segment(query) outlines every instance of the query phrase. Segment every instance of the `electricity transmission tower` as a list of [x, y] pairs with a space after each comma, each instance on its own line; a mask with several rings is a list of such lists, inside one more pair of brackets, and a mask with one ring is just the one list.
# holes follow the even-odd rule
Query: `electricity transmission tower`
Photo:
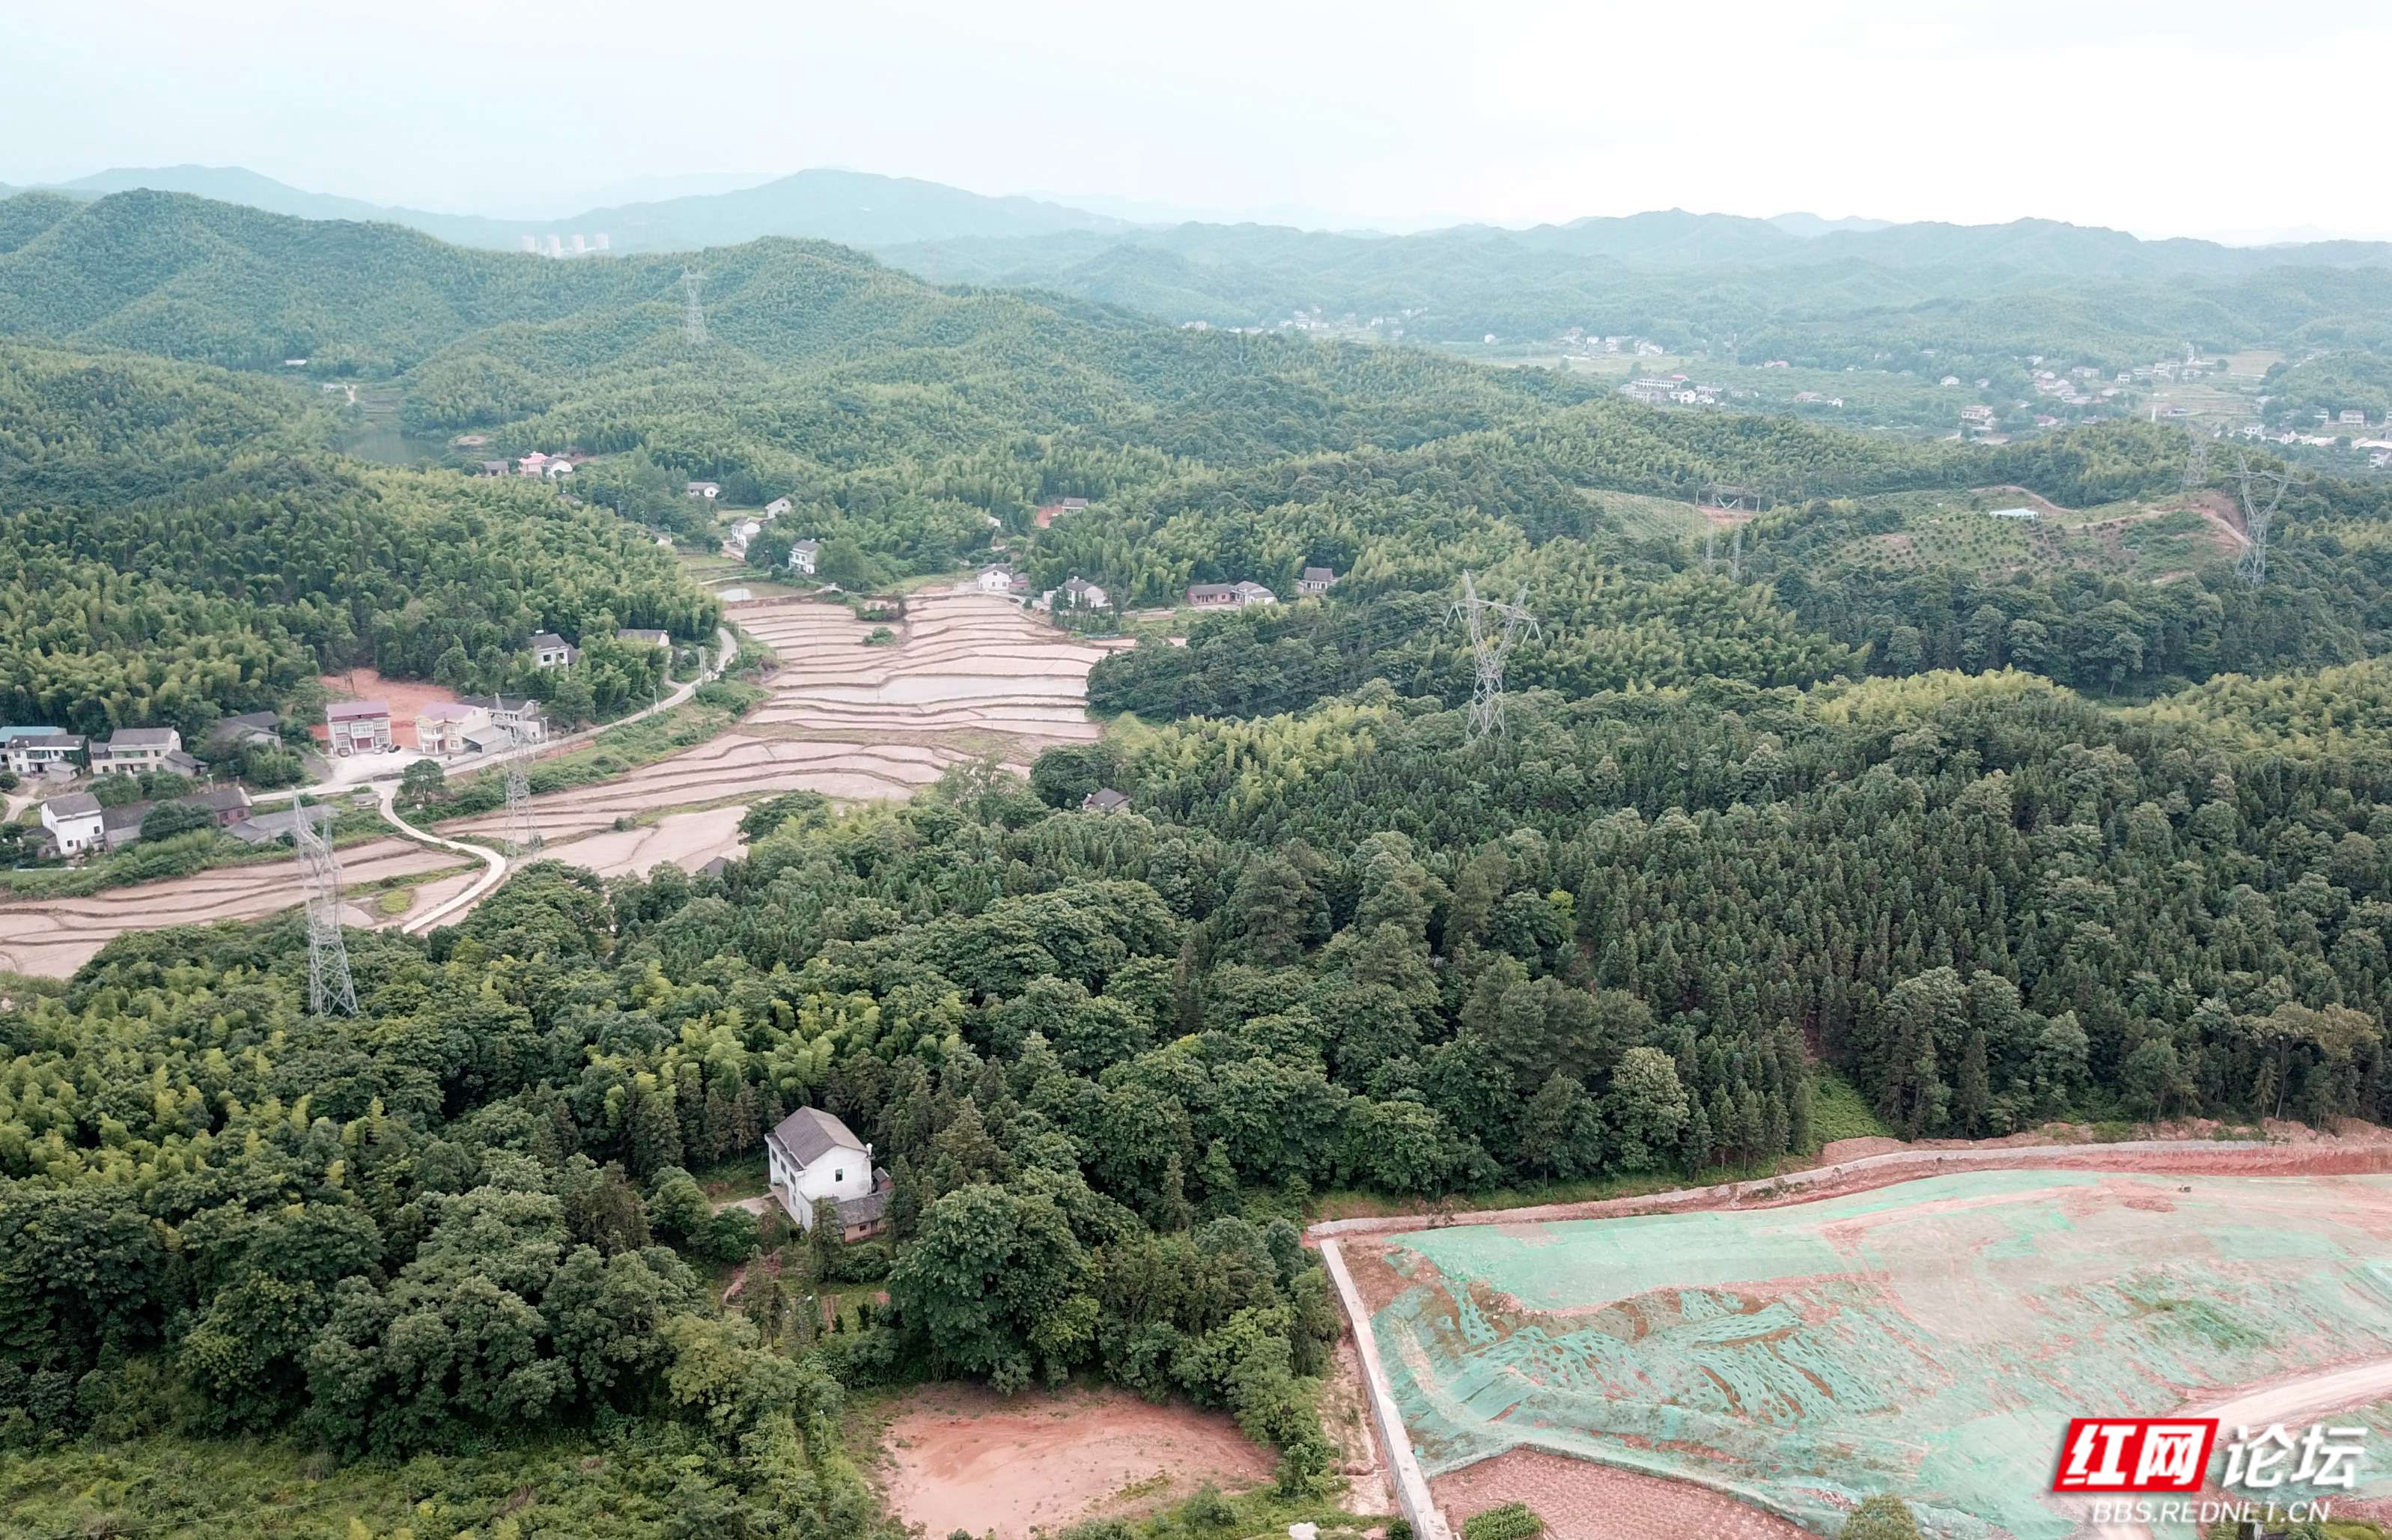
[[1743, 524], [1735, 527], [1732, 536], [1730, 560], [1730, 576], [1732, 581], [1741, 581], [1741, 551], [1743, 541]]
[[504, 772], [505, 798], [505, 842], [509, 857], [520, 857], [539, 850], [541, 842], [533, 825], [529, 801], [528, 765], [531, 738], [521, 727], [511, 726], [507, 729], [512, 745]]
[[310, 809], [301, 807], [294, 832], [308, 891], [307, 915], [310, 952], [310, 1009], [319, 1018], [335, 1010], [355, 1017], [358, 1007], [340, 921], [339, 871], [336, 859]]
[[1475, 657], [1476, 680], [1467, 733], [1471, 740], [1502, 733], [1502, 676], [1506, 657], [1519, 635], [1540, 636], [1540, 627], [1526, 607], [1527, 588], [1524, 582], [1514, 602], [1507, 604], [1479, 597], [1472, 575], [1465, 570], [1462, 581], [1463, 595], [1449, 611], [1449, 623], [1457, 619], [1466, 623]]
[[693, 347], [704, 347], [708, 342], [707, 327], [699, 295], [706, 275], [696, 270], [683, 270], [680, 281], [685, 296], [684, 326], [684, 341]]
[[2190, 449], [2182, 483], [2183, 489], [2189, 491], [2197, 490], [2207, 484], [2210, 440], [2196, 429], [2191, 432]]
[[2255, 587], [2264, 584], [2267, 575], [2269, 531], [2279, 503], [2296, 477], [2288, 472], [2268, 470], [2255, 466], [2247, 455], [2241, 455], [2234, 474], [2245, 519], [2245, 532], [2250, 542], [2238, 565], [2245, 582]]

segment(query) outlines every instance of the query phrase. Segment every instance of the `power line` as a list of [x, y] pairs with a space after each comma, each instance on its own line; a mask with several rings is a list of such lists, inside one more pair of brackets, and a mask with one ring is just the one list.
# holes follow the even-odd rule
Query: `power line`
[[517, 724], [507, 726], [511, 746], [504, 768], [505, 820], [504, 841], [510, 858], [518, 858], [538, 851], [543, 842], [534, 825], [531, 812], [528, 769], [532, 738], [527, 730]]
[[1471, 740], [1502, 733], [1502, 675], [1506, 657], [1519, 635], [1541, 636], [1540, 625], [1526, 607], [1528, 589], [1523, 581], [1516, 600], [1509, 604], [1482, 598], [1476, 593], [1472, 574], [1465, 570], [1462, 576], [1462, 596], [1449, 611], [1449, 623], [1459, 618], [1466, 624], [1474, 653], [1476, 677], [1467, 734]]
[[695, 270], [683, 270], [679, 281], [685, 295], [683, 331], [685, 343], [696, 349], [705, 347], [708, 341], [706, 322], [700, 300], [700, 293], [705, 278], [702, 272]]
[[339, 873], [337, 860], [310, 807], [293, 807], [297, 817], [294, 837], [308, 887], [307, 916], [310, 953], [310, 1012], [320, 1018], [336, 1009], [344, 1015], [357, 1016], [358, 1006], [340, 920]]
[[2241, 454], [2234, 474], [2245, 521], [2245, 533], [2250, 541], [2237, 567], [2245, 582], [2255, 587], [2264, 584], [2267, 575], [2269, 533], [2279, 503], [2296, 478], [2291, 472], [2256, 467], [2247, 454]]

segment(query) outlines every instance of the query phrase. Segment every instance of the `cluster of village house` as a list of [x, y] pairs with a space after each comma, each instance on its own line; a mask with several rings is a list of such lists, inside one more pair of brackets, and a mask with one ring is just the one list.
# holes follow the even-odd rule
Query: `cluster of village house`
[[[78, 858], [138, 841], [154, 803], [143, 801], [104, 807], [90, 791], [69, 790], [83, 775], [137, 774], [162, 771], [194, 777], [202, 772], [201, 763], [184, 750], [179, 731], [170, 727], [126, 728], [98, 742], [43, 725], [0, 727], [0, 752], [9, 769], [25, 778], [62, 788], [40, 804], [40, 829], [27, 830], [23, 847], [30, 855]], [[218, 829], [245, 842], [264, 843], [280, 838], [292, 828], [297, 815], [286, 813], [254, 814], [247, 790], [234, 785], [204, 788], [174, 801], [199, 807]], [[209, 748], [228, 752], [253, 739], [279, 742], [275, 713], [255, 712], [219, 720], [209, 732]], [[308, 810], [321, 819], [333, 816], [329, 808]]]
[[[202, 761], [185, 750], [179, 731], [171, 727], [129, 727], [98, 742], [48, 725], [0, 726], [0, 762], [21, 778], [59, 789], [41, 804], [42, 832], [28, 836], [30, 855], [78, 858], [136, 842], [154, 803], [143, 801], [104, 808], [90, 792], [72, 789], [83, 777], [163, 771], [196, 779], [205, 774]], [[521, 742], [544, 743], [549, 729], [539, 699], [494, 694], [423, 703], [413, 716], [417, 750], [437, 757], [497, 752]], [[398, 748], [391, 705], [384, 699], [349, 699], [330, 703], [319, 740], [334, 757], [389, 752]], [[256, 844], [289, 834], [301, 814], [286, 811], [252, 816], [249, 793], [238, 785], [209, 787], [176, 801], [195, 803], [232, 837]], [[229, 754], [251, 743], [280, 745], [279, 717], [270, 711], [223, 717], [210, 728], [205, 748], [215, 756]], [[571, 667], [579, 650], [552, 632], [530, 636], [526, 648], [541, 669]], [[616, 634], [624, 644], [670, 646], [670, 635], [660, 629], [623, 628]], [[326, 820], [332, 810], [316, 808], [307, 815]]]

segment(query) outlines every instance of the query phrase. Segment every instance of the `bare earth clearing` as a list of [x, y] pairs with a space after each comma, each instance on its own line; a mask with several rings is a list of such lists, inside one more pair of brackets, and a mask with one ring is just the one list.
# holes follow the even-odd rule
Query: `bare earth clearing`
[[[306, 896], [298, 863], [293, 859], [214, 869], [187, 877], [108, 890], [82, 897], [26, 900], [0, 906], [0, 968], [35, 975], [67, 977], [118, 934], [130, 931], [267, 916], [301, 904]], [[344, 882], [352, 892], [344, 922], [366, 928], [396, 923], [404, 917], [375, 913], [373, 894], [353, 893], [365, 884], [458, 868], [458, 857], [396, 839], [378, 839], [340, 851]], [[462, 885], [467, 876], [427, 883], [416, 892], [416, 906], [429, 906]]]
[[1035, 1526], [1051, 1532], [1085, 1519], [1142, 1514], [1182, 1499], [1207, 1481], [1230, 1493], [1268, 1481], [1275, 1463], [1272, 1453], [1244, 1437], [1226, 1415], [1152, 1404], [1113, 1388], [1003, 1398], [978, 1386], [939, 1385], [913, 1394], [885, 1432], [880, 1484], [897, 1518], [934, 1537], [961, 1530], [999, 1540], [1022, 1540]]
[[[738, 850], [736, 806], [787, 790], [811, 790], [841, 801], [900, 800], [934, 782], [950, 766], [992, 753], [1018, 767], [1056, 743], [1092, 741], [1100, 732], [1084, 708], [1086, 675], [1107, 649], [1066, 637], [1003, 597], [931, 592], [910, 597], [891, 646], [863, 645], [879, 623], [860, 621], [841, 607], [785, 598], [733, 607], [731, 620], [774, 649], [781, 665], [766, 684], [771, 695], [735, 730], [613, 781], [535, 797], [533, 823], [553, 856], [607, 876], [642, 871], [664, 859], [690, 868]], [[442, 826], [448, 834], [495, 839], [503, 833], [503, 816], [488, 814]], [[618, 818], [657, 827], [617, 831]]]

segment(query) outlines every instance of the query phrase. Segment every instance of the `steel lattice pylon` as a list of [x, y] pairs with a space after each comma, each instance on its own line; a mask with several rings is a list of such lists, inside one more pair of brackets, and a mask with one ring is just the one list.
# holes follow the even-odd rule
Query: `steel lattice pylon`
[[708, 332], [700, 300], [700, 293], [705, 277], [704, 273], [695, 270], [683, 270], [680, 281], [685, 295], [684, 341], [693, 347], [704, 347], [708, 342]]
[[338, 862], [316, 818], [314, 808], [300, 808], [293, 834], [308, 886], [307, 915], [310, 952], [310, 1009], [319, 1018], [336, 1010], [352, 1017], [359, 1012], [341, 923]]
[[531, 737], [522, 727], [511, 726], [507, 729], [512, 744], [504, 771], [505, 801], [505, 842], [509, 856], [518, 858], [537, 851], [542, 842], [532, 822], [528, 777]]
[[1466, 623], [1475, 657], [1476, 678], [1469, 723], [1469, 737], [1473, 739], [1503, 733], [1502, 704], [1503, 667], [1508, 654], [1519, 635], [1540, 635], [1540, 627], [1526, 607], [1527, 588], [1524, 582], [1514, 602], [1508, 604], [1478, 597], [1472, 575], [1465, 570], [1462, 581], [1463, 595], [1450, 610], [1449, 623], [1457, 618]]

